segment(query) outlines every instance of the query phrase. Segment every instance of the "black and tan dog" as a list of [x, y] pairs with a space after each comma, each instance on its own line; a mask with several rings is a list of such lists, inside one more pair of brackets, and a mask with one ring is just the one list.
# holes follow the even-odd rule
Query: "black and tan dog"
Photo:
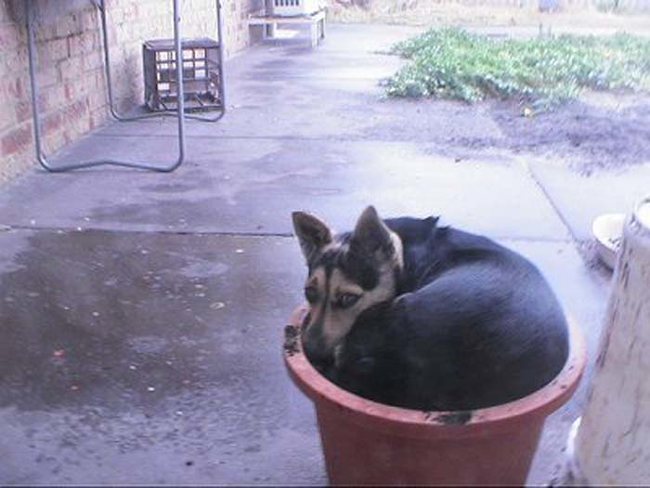
[[361, 396], [386, 404], [425, 410], [464, 410], [496, 405], [525, 396], [552, 380], [562, 368], [568, 356], [568, 331], [562, 309], [549, 286], [535, 266], [520, 255], [484, 237], [437, 225], [437, 218], [401, 218], [381, 220], [373, 207], [368, 207], [361, 215], [353, 232], [334, 235], [327, 225], [310, 214], [299, 212], [293, 214], [294, 227], [309, 268], [304, 294], [310, 305], [310, 312], [303, 327], [302, 343], [309, 361], [334, 383]]

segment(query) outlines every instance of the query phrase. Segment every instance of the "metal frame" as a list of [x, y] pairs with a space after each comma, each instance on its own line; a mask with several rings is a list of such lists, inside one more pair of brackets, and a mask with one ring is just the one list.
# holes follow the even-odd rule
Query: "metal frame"
[[[163, 116], [175, 116], [174, 111], [163, 111], [155, 113], [141, 114], [127, 117], [119, 114], [115, 108], [112, 86], [112, 78], [110, 68], [110, 60], [105, 0], [98, 0], [96, 5], [100, 13], [104, 50], [104, 62], [108, 93], [109, 109], [111, 116], [118, 121], [132, 121]], [[219, 95], [221, 102], [221, 108], [218, 114], [214, 117], [201, 116], [189, 114], [185, 114], [185, 118], [207, 122], [215, 122], [221, 119], [225, 114], [225, 95], [223, 71], [223, 43], [221, 13], [221, 4], [220, 0], [216, 0], [217, 40], [219, 47], [219, 66], [218, 66], [220, 82], [219, 87]]]
[[119, 121], [131, 121], [160, 116], [176, 116], [178, 120], [178, 139], [179, 143], [178, 156], [174, 163], [168, 166], [156, 166], [144, 163], [104, 159], [72, 163], [56, 166], [51, 165], [42, 149], [40, 116], [38, 106], [38, 88], [36, 80], [36, 63], [34, 43], [33, 12], [33, 0], [24, 0], [24, 8], [28, 38], [28, 53], [31, 96], [36, 158], [40, 165], [49, 172], [61, 172], [107, 165], [161, 172], [172, 172], [184, 162], [185, 156], [185, 117], [208, 122], [215, 122], [223, 117], [225, 113], [225, 104], [223, 70], [223, 50], [221, 21], [220, 0], [216, 0], [216, 6], [220, 62], [219, 66], [221, 83], [219, 88], [222, 105], [222, 109], [216, 117], [212, 118], [186, 115], [185, 111], [183, 82], [182, 57], [179, 0], [172, 0], [173, 6], [173, 20], [174, 42], [177, 64], [176, 82], [177, 86], [177, 111], [164, 112], [153, 114], [143, 114], [131, 117], [125, 117], [118, 114], [114, 107], [110, 68], [110, 57], [107, 36], [107, 29], [105, 0], [93, 2], [100, 12], [103, 42], [104, 60], [108, 94], [110, 115]]

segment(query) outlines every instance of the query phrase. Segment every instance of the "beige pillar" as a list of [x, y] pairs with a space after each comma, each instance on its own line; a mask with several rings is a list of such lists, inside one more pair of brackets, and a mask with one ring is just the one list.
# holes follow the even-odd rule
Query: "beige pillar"
[[584, 415], [574, 429], [575, 440], [573, 458], [573, 470], [579, 481], [593, 485], [650, 485], [650, 197], [641, 203], [627, 219], [624, 231], [624, 238], [614, 274], [601, 341]]

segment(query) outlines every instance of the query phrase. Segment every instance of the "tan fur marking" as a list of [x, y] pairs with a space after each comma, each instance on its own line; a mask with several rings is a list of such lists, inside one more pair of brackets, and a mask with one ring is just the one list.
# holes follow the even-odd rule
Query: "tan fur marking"
[[404, 262], [403, 247], [401, 239], [395, 232], [389, 230], [390, 237], [395, 251], [395, 264], [400, 268], [398, 269], [403, 270], [404, 266]]
[[[326, 278], [325, 271], [321, 266], [313, 271], [307, 282], [306, 286], [312, 286], [316, 288], [320, 297], [325, 297], [325, 291]], [[317, 304], [310, 304], [310, 314], [312, 324], [323, 312], [323, 303], [322, 298]], [[306, 325], [308, 329], [311, 325], [311, 323]]]
[[[360, 313], [373, 305], [394, 297], [395, 293], [395, 285], [392, 272], [382, 273], [379, 283], [373, 290], [365, 291], [355, 283], [348, 280], [340, 270], [334, 269], [328, 283], [330, 302], [325, 310], [322, 332], [326, 346], [330, 349], [335, 348], [349, 332]], [[357, 303], [348, 309], [338, 309], [331, 306], [332, 301], [336, 299], [337, 293], [352, 293], [362, 295]]]
[[307, 282], [307, 286], [312, 286], [316, 288], [321, 292], [324, 292], [323, 286], [324, 286], [326, 280], [325, 276], [325, 272], [323, 268], [319, 266], [313, 273]]
[[342, 248], [343, 247], [341, 243], [336, 241], [333, 241], [325, 246], [320, 250], [321, 254], [324, 254], [328, 252], [333, 251], [339, 252]]

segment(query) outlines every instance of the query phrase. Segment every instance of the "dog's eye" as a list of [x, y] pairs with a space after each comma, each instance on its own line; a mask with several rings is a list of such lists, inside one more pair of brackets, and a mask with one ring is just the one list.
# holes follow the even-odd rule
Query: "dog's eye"
[[317, 289], [311, 286], [310, 287], [306, 287], [304, 291], [305, 295], [305, 297], [310, 304], [315, 304], [318, 300], [319, 295]]
[[359, 299], [361, 295], [350, 293], [343, 293], [337, 297], [336, 301], [336, 305], [340, 308], [349, 308], [353, 306]]

